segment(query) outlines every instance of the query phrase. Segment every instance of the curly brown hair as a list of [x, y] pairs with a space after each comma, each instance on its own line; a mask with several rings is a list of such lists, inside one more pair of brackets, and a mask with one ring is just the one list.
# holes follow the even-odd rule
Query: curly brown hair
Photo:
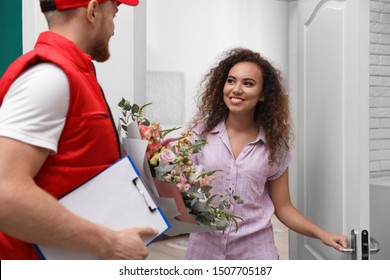
[[198, 110], [192, 122], [193, 126], [197, 124], [202, 124], [201, 136], [203, 137], [208, 133], [220, 122], [226, 119], [229, 111], [224, 102], [223, 95], [223, 89], [230, 70], [235, 64], [242, 62], [251, 62], [257, 64], [261, 71], [263, 76], [263, 87], [262, 94], [264, 101], [258, 103], [255, 108], [254, 119], [265, 132], [266, 146], [270, 154], [269, 159], [270, 163], [278, 162], [277, 155], [281, 149], [289, 149], [290, 132], [289, 109], [289, 101], [282, 74], [266, 59], [259, 54], [248, 49], [240, 48], [235, 48], [225, 52], [222, 56], [220, 62], [209, 71], [204, 77], [201, 83], [201, 90], [198, 95], [200, 100], [197, 105]]

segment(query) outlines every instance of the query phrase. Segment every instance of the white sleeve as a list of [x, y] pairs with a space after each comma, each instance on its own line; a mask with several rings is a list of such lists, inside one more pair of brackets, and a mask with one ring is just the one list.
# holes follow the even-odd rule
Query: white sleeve
[[69, 99], [70, 94], [69, 83], [66, 75], [60, 67], [50, 63], [41, 63], [28, 69], [14, 81], [7, 93], [0, 108], [0, 136], [12, 138], [28, 144], [49, 149], [56, 154], [59, 139], [64, 126], [69, 106]]

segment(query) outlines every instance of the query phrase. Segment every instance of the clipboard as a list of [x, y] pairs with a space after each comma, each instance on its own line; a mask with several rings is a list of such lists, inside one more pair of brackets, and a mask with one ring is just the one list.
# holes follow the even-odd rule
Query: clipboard
[[[165, 215], [152, 198], [130, 156], [126, 156], [60, 199], [59, 203], [75, 214], [94, 223], [116, 230], [134, 227], [151, 227], [156, 228], [159, 232], [156, 236], [143, 238], [147, 246], [171, 227], [171, 225]], [[66, 260], [98, 259], [98, 257], [88, 253], [39, 245], [34, 245], [41, 259]]]

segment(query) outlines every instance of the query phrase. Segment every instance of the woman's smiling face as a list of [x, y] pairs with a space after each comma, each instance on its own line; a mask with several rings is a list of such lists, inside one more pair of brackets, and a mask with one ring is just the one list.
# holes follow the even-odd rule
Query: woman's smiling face
[[241, 62], [234, 65], [230, 70], [223, 89], [224, 101], [226, 105], [229, 109], [230, 113], [250, 114], [253, 116], [257, 103], [262, 100], [263, 76], [261, 71], [258, 65], [252, 62]]

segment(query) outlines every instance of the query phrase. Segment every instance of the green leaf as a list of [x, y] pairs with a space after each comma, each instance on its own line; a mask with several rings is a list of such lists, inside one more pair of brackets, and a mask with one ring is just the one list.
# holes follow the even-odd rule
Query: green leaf
[[216, 224], [217, 229], [219, 230], [223, 230], [228, 226], [228, 222], [225, 220], [219, 220]]
[[165, 165], [160, 162], [158, 166], [154, 168], [158, 173], [163, 174], [169, 173], [175, 166], [176, 165]]
[[218, 205], [224, 205], [226, 200], [227, 200], [227, 198], [223, 196], [221, 196], [218, 202]]
[[196, 192], [192, 194], [194, 195], [194, 196], [200, 199], [204, 199], [204, 194], [200, 192]]
[[191, 200], [190, 205], [193, 207], [199, 200], [199, 199], [195, 197], [195, 198]]
[[195, 186], [194, 186], [190, 187], [190, 189], [186, 192], [190, 195], [196, 193], [198, 191], [199, 187]]
[[205, 144], [206, 146], [207, 142], [203, 139], [198, 139], [200, 140], [195, 140], [195, 143], [191, 146], [193, 147], [191, 147], [194, 153], [198, 153]]
[[200, 212], [207, 212], [207, 210], [203, 203], [199, 202], [199, 200], [197, 200], [192, 207], [193, 210]]
[[206, 204], [207, 205], [209, 205], [212, 201], [217, 195], [215, 195], [211, 196], [211, 197], [207, 199]]
[[150, 126], [150, 124], [149, 120], [145, 119], [142, 124], [146, 126]]
[[118, 103], [118, 105], [121, 109], [122, 108], [124, 107], [125, 99], [122, 97], [121, 101]]
[[241, 198], [241, 197], [237, 195], [233, 195], [233, 197], [236, 202], [236, 203], [241, 204], [244, 202]]
[[201, 192], [205, 194], [210, 192], [210, 191], [212, 188], [212, 186], [208, 185], [206, 186], [205, 186], [201, 188]]
[[236, 219], [232, 219], [235, 224], [235, 232], [237, 232], [239, 227], [238, 223]]
[[123, 105], [123, 109], [126, 111], [131, 111], [132, 109], [132, 107], [129, 101], [127, 100], [126, 99]]
[[215, 169], [217, 170], [214, 170], [202, 173], [200, 176], [201, 177], [207, 177], [211, 176], [217, 172], [219, 172], [223, 170]]
[[148, 103], [147, 103], [143, 105], [139, 108], [140, 113], [141, 112], [145, 109], [144, 108], [152, 104], [152, 102]]
[[139, 106], [137, 104], [133, 104], [132, 109], [132, 114], [135, 114], [139, 112]]
[[162, 136], [164, 137], [168, 134], [173, 131], [179, 130], [181, 127], [172, 127], [174, 128], [166, 129], [162, 130]]

